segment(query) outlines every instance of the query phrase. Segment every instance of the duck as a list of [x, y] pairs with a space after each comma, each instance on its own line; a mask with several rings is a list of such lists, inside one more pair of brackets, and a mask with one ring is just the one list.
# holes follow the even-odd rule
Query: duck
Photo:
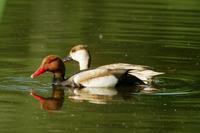
[[53, 83], [51, 84], [65, 86], [75, 88], [81, 88], [88, 87], [101, 88], [118, 87], [116, 88], [123, 87], [128, 87], [140, 85], [145, 85], [145, 83], [141, 80], [135, 76], [129, 74], [130, 70], [126, 69], [116, 69], [98, 68], [82, 70], [72, 75], [67, 78], [65, 78], [65, 65], [63, 61], [59, 56], [55, 55], [46, 55], [48, 56], [44, 57], [40, 65], [36, 71], [31, 75], [31, 78], [34, 78], [46, 72], [51, 72], [53, 75]]
[[[130, 74], [134, 76], [135, 76], [141, 80], [145, 83], [147, 84], [152, 82], [152, 78], [155, 76], [160, 75], [165, 73], [161, 72], [157, 72], [152, 70], [151, 67], [142, 65], [131, 64], [125, 63], [116, 63], [112, 64], [104, 65], [97, 68], [113, 69], [123, 69], [130, 70], [129, 73]], [[63, 60], [65, 62], [73, 60], [77, 62], [78, 62], [80, 70], [85, 70], [89, 68], [90, 68], [91, 61], [91, 57], [90, 53], [88, 49], [88, 46], [83, 44], [78, 44], [71, 48], [69, 54], [64, 57]]]

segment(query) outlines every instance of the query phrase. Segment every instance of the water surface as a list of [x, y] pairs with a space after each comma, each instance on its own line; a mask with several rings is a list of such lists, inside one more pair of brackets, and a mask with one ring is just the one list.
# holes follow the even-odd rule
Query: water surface
[[[5, 133], [16, 132], [34, 132], [42, 133], [47, 132], [73, 132], [90, 133], [125, 132], [129, 133], [140, 132], [144, 133], [148, 132], [168, 132], [183, 133], [198, 132], [200, 122], [199, 118], [200, 114], [200, 90], [199, 81], [200, 47], [199, 43], [200, 27], [200, 11], [199, 7], [200, 3], [198, 0], [170, 0], [166, 1], [146, 0], [114, 0], [93, 1], [89, 0], [83, 1], [79, 0], [73, 1], [58, 0], [54, 1], [42, 0], [19, 0], [2, 0], [0, 3], [0, 61], [1, 68], [0, 83], [0, 118], [0, 131]], [[92, 67], [118, 62], [147, 65], [152, 67], [157, 71], [165, 72], [165, 74], [155, 78], [156, 84], [159, 90], [152, 93], [132, 93], [129, 99], [118, 98], [104, 102], [104, 104], [96, 104], [89, 101], [78, 101], [69, 99], [67, 92], [65, 95], [65, 100], [60, 111], [46, 111], [40, 108], [39, 102], [29, 95], [31, 88], [44, 97], [50, 97], [52, 92], [51, 79], [51, 74], [47, 73], [35, 79], [31, 79], [30, 76], [35, 70], [41, 62], [42, 58], [48, 54], [57, 54], [63, 57], [76, 43], [84, 43], [88, 45], [92, 56]], [[79, 70], [76, 62], [66, 63], [66, 70], [67, 76]]]

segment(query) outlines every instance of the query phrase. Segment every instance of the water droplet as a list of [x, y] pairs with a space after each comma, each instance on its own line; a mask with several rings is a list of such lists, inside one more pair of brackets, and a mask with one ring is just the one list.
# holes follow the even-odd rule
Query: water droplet
[[99, 38], [100, 40], [103, 39], [103, 35], [101, 34], [99, 34]]

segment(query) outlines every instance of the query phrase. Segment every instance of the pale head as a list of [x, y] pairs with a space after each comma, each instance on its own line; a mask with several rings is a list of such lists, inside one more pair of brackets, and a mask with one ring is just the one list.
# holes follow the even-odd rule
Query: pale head
[[79, 44], [81, 45], [77, 45], [72, 48], [69, 53], [69, 55], [64, 58], [65, 61], [70, 60], [74, 60], [78, 62], [79, 64], [80, 70], [83, 70], [89, 68], [90, 64], [90, 56], [89, 52], [87, 48], [87, 45], [85, 45]]

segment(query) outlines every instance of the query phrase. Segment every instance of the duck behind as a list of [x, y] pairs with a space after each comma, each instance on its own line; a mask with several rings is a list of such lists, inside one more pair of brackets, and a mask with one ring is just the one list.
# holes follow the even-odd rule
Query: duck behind
[[[125, 69], [130, 70], [129, 73], [129, 74], [134, 76], [138, 78], [144, 82], [146, 83], [150, 81], [153, 77], [164, 73], [160, 72], [156, 72], [150, 69], [150, 67], [141, 65], [130, 64], [124, 63], [116, 63], [114, 64], [104, 65], [99, 67], [99, 68], [110, 69]], [[89, 68], [90, 66], [91, 58], [90, 53], [87, 47], [87, 45], [84, 45], [80, 44], [75, 46], [70, 50], [69, 55], [65, 56], [63, 60], [63, 61], [67, 61], [72, 60], [77, 61], [79, 64], [80, 70], [84, 70]]]

